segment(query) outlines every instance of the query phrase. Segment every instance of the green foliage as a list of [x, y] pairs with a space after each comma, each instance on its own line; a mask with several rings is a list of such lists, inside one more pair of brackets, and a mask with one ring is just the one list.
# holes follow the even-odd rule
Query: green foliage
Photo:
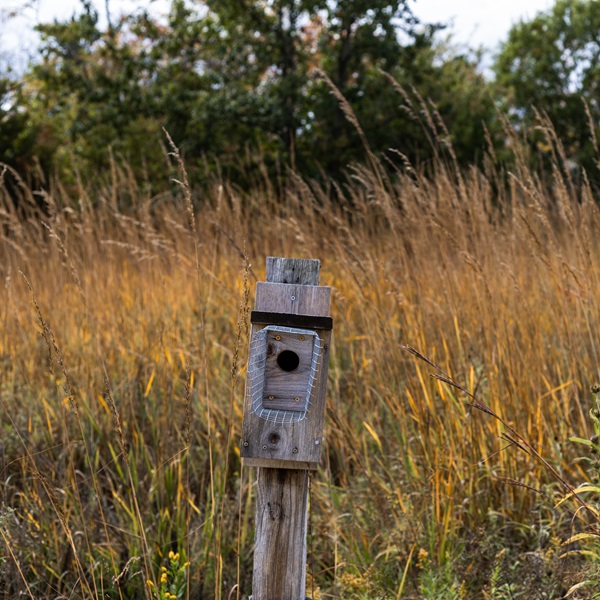
[[[0, 138], [3, 150], [1, 159], [23, 172], [31, 172], [37, 155], [45, 173], [57, 169], [65, 183], [108, 173], [115, 157], [129, 163], [137, 179], [156, 192], [168, 183], [159, 171], [163, 160], [162, 129], [167, 129], [184, 154], [193, 183], [216, 171], [245, 186], [267, 174], [280, 176], [289, 166], [308, 175], [338, 177], [348, 164], [365, 160], [366, 152], [398, 162], [398, 152], [419, 167], [432, 164], [448, 148], [447, 158], [459, 166], [482, 162], [489, 145], [501, 160], [509, 155], [502, 150], [513, 131], [527, 131], [533, 163], [547, 169], [553, 163], [552, 152], [562, 153], [561, 168], [585, 167], [592, 179], [596, 176], [595, 137], [589, 135], [600, 117], [598, 98], [600, 48], [594, 35], [600, 25], [600, 15], [590, 0], [559, 0], [552, 9], [514, 26], [495, 63], [496, 82], [490, 83], [482, 74], [479, 54], [439, 40], [440, 24], [419, 24], [406, 0], [385, 1], [264, 0], [173, 0], [166, 23], [142, 12], [123, 16], [103, 29], [91, 0], [81, 0], [81, 12], [70, 19], [38, 26], [42, 41], [38, 56], [18, 86], [7, 79], [0, 80]], [[497, 117], [498, 106], [512, 119], [512, 124]]]
[[[590, 439], [573, 436], [569, 440], [585, 447], [587, 456], [580, 457], [580, 462], [588, 464], [588, 475], [589, 479], [576, 488], [575, 492], [589, 502], [590, 494], [596, 497], [600, 494], [600, 459], [599, 455], [600, 447], [600, 385], [596, 383], [590, 387], [594, 401], [589, 413], [594, 432]], [[600, 585], [600, 579], [597, 567], [600, 562], [600, 542], [596, 527], [592, 527], [589, 531], [575, 534], [564, 543], [571, 546], [564, 556], [575, 555], [587, 557], [591, 562], [588, 578], [573, 586], [569, 591], [571, 593], [583, 587], [590, 586], [597, 590]], [[589, 509], [597, 523], [598, 515], [596, 506], [590, 504]]]
[[40, 143], [42, 136], [42, 130], [36, 132], [30, 127], [28, 110], [22, 106], [22, 86], [6, 76], [0, 78], [0, 161], [24, 173], [33, 166], [33, 157], [36, 153], [40, 159], [44, 159], [46, 154], [45, 149]]
[[[394, 106], [398, 100], [393, 90], [379, 74], [379, 70], [390, 72], [399, 66], [404, 56], [410, 56], [423, 38], [413, 29], [417, 22], [409, 9], [405, 0], [397, 0], [391, 3], [380, 1], [371, 2], [343, 0], [337, 3], [325, 4], [325, 15], [318, 33], [319, 65], [327, 74], [340, 93], [345, 96], [375, 149], [384, 149], [390, 145], [389, 133], [396, 136], [399, 131], [389, 123], [396, 112]], [[314, 128], [307, 140], [307, 144], [313, 144], [316, 136], [317, 144], [312, 158], [330, 172], [336, 172], [348, 162], [353, 161], [365, 154], [354, 126], [349, 122], [332, 97], [328, 86], [322, 85], [316, 88], [311, 103], [314, 116]], [[408, 41], [405, 45], [401, 44], [397, 23], [401, 23]], [[426, 46], [432, 45], [429, 37]]]
[[418, 588], [422, 598], [425, 600], [433, 600], [439, 598], [443, 598], [449, 600], [460, 600], [466, 597], [465, 584], [460, 582], [451, 561], [447, 560], [440, 565], [436, 565], [431, 562], [426, 552], [422, 550], [419, 554], [418, 567], [420, 571], [418, 581]]
[[158, 600], [175, 600], [186, 597], [187, 587], [186, 571], [190, 563], [179, 553], [175, 553], [171, 550], [168, 555], [168, 566], [161, 566], [160, 575], [158, 582], [158, 588], [149, 579], [147, 583], [154, 596]]
[[[364, 142], [358, 128], [362, 129], [370, 148], [378, 155], [392, 148], [401, 152], [412, 161], [419, 164], [431, 159], [435, 153], [433, 145], [418, 121], [421, 108], [414, 110], [406, 104], [405, 91], [415, 90], [416, 95], [458, 109], [462, 119], [448, 113], [452, 138], [460, 141], [461, 159], [471, 159], [475, 153], [471, 148], [481, 143], [470, 135], [471, 126], [462, 134], [464, 122], [469, 119], [481, 133], [481, 122], [494, 118], [494, 105], [483, 77], [477, 74], [477, 60], [472, 57], [461, 56], [453, 48], [437, 43], [436, 34], [443, 26], [420, 24], [411, 13], [406, 2], [339, 2], [326, 4], [312, 24], [311, 39], [315, 45], [311, 64], [325, 72], [331, 83], [326, 84], [314, 78], [307, 88], [302, 128], [298, 137], [298, 150], [303, 171], [319, 168], [335, 176], [350, 163], [363, 160], [365, 155]], [[483, 101], [474, 107], [472, 100], [465, 100], [465, 93], [471, 93], [470, 82], [475, 82]], [[347, 108], [340, 106], [339, 95], [344, 97], [355, 117], [349, 117]], [[462, 148], [465, 137], [471, 145], [464, 154]], [[399, 82], [391, 85], [389, 77]], [[332, 96], [332, 85], [338, 90]]]
[[[379, 155], [392, 149], [401, 153], [413, 163], [422, 166], [431, 162], [441, 149], [450, 147], [462, 165], [481, 159], [484, 140], [484, 123], [491, 130], [495, 139], [499, 140], [500, 125], [496, 117], [496, 110], [490, 86], [478, 70], [479, 58], [476, 54], [461, 54], [449, 44], [437, 43], [433, 38], [435, 32], [432, 28], [426, 33], [417, 35], [413, 45], [400, 53], [396, 64], [374, 64], [369, 67], [360, 86], [346, 87], [344, 93], [353, 109], [373, 151]], [[321, 153], [315, 159], [322, 164], [329, 165], [332, 157], [343, 155], [345, 162], [360, 161], [364, 151], [352, 126], [329, 97], [323, 97], [322, 115], [327, 116], [315, 133], [319, 140], [318, 148]], [[386, 78], [381, 72], [388, 68]]]
[[[366, 2], [311, 0], [229, 0], [188, 2], [173, 0], [166, 23], [144, 12], [126, 15], [103, 29], [91, 0], [82, 0], [80, 13], [65, 21], [40, 25], [41, 46], [15, 106], [12, 128], [3, 122], [0, 131], [10, 154], [44, 155], [44, 170], [57, 169], [66, 184], [110, 172], [113, 157], [128, 162], [138, 179], [155, 191], [166, 184], [159, 167], [163, 160], [162, 128], [168, 130], [184, 154], [193, 182], [215, 169], [237, 182], [249, 183], [266, 168], [271, 176], [291, 167], [311, 175], [339, 176], [349, 163], [364, 160], [366, 151], [356, 127], [316, 71], [324, 72], [348, 101], [366, 135], [370, 148], [378, 155], [393, 147], [418, 164], [430, 160], [435, 154], [434, 145], [385, 72], [408, 90], [437, 104], [461, 162], [479, 157], [483, 121], [494, 121], [493, 106], [487, 83], [478, 72], [477, 57], [462, 55], [435, 41], [440, 26], [418, 24], [406, 0]], [[14, 126], [24, 133], [15, 136]]]
[[84, 1], [82, 14], [62, 23], [56, 22], [37, 27], [42, 39], [41, 62], [32, 67], [29, 95], [33, 122], [39, 124], [47, 123], [50, 130], [48, 134], [56, 143], [55, 164], [64, 174], [73, 173], [72, 157], [76, 158], [76, 167], [87, 173], [96, 172], [108, 167], [110, 155], [125, 157], [140, 174], [143, 167], [150, 170], [161, 157], [159, 142], [161, 119], [153, 105], [154, 101], [148, 80], [153, 74], [147, 63], [142, 41], [131, 36], [125, 20], [116, 27], [102, 32], [98, 26], [98, 15], [89, 1]]
[[[599, 93], [600, 79], [600, 47], [597, 36], [600, 25], [600, 13], [596, 2], [588, 0], [559, 0], [547, 12], [540, 12], [531, 21], [522, 21], [513, 27], [496, 60], [494, 67], [499, 84], [507, 90], [505, 103], [518, 127], [533, 128], [547, 116], [565, 148], [568, 158], [589, 171], [595, 171], [594, 142], [590, 135], [590, 125], [595, 129], [600, 115]], [[539, 134], [536, 148], [542, 158], [547, 157], [551, 150]]]

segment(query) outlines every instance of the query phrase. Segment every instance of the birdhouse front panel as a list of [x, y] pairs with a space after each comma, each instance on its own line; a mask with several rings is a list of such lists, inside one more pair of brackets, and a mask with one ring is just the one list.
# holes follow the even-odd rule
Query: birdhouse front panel
[[250, 351], [250, 361], [248, 369], [248, 379], [252, 404], [252, 412], [260, 418], [272, 422], [288, 423], [300, 421], [305, 418], [312, 404], [311, 397], [315, 392], [315, 384], [321, 365], [321, 354], [322, 348], [319, 335], [314, 331], [276, 326], [268, 326], [260, 330], [254, 332]]

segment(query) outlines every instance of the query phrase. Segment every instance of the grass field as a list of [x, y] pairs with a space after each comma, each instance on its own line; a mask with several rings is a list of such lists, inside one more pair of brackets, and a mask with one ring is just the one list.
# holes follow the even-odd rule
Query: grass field
[[[532, 453], [519, 450], [509, 429], [451, 385], [428, 376], [435, 369], [402, 348], [407, 344], [419, 350], [515, 428], [571, 486], [598, 480], [598, 465], [590, 447], [569, 440], [593, 435], [591, 385], [599, 380], [600, 324], [600, 212], [585, 181], [572, 182], [558, 153], [545, 183], [518, 162], [513, 173], [503, 173], [490, 156], [485, 168], [460, 175], [442, 157], [427, 176], [408, 168], [389, 179], [373, 157], [369, 168], [354, 168], [344, 183], [324, 185], [293, 177], [281, 195], [264, 180], [247, 193], [218, 180], [198, 197], [175, 185], [172, 193], [149, 198], [118, 165], [103, 188], [92, 193], [82, 184], [68, 192], [57, 183], [43, 197], [15, 184], [15, 174], [4, 170], [0, 202], [0, 270], [3, 300], [0, 304], [0, 482], [0, 593], [6, 598], [247, 598], [251, 591], [253, 523], [253, 472], [240, 468], [239, 449], [249, 310], [253, 306], [254, 280], [263, 280], [266, 255], [321, 258], [321, 283], [333, 287], [332, 310], [335, 326], [329, 373], [324, 460], [311, 485], [308, 591], [313, 598], [561, 598], [571, 586], [595, 578], [600, 554], [594, 538], [563, 545], [565, 539], [596, 526], [596, 514], [569, 499], [555, 507], [568, 491]], [[592, 582], [573, 592], [571, 598], [592, 598], [597, 589]]]

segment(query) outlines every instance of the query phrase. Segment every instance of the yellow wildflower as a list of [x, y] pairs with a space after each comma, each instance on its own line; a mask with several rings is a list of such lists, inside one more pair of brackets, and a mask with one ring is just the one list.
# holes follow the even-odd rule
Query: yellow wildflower
[[418, 568], [423, 569], [426, 567], [429, 561], [429, 554], [427, 550], [423, 548], [420, 548], [418, 553], [417, 564]]

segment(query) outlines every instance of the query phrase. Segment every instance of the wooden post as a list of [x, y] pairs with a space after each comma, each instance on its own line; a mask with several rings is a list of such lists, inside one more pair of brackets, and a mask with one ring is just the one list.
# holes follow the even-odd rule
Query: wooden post
[[[244, 466], [257, 466], [256, 522], [252, 600], [305, 600], [306, 582], [308, 495], [309, 469], [316, 469], [320, 459], [331, 326], [329, 315], [330, 288], [318, 286], [320, 264], [318, 260], [267, 258], [267, 284], [257, 284], [256, 309], [253, 313], [252, 336], [241, 447]], [[269, 319], [277, 324], [268, 326]]]

